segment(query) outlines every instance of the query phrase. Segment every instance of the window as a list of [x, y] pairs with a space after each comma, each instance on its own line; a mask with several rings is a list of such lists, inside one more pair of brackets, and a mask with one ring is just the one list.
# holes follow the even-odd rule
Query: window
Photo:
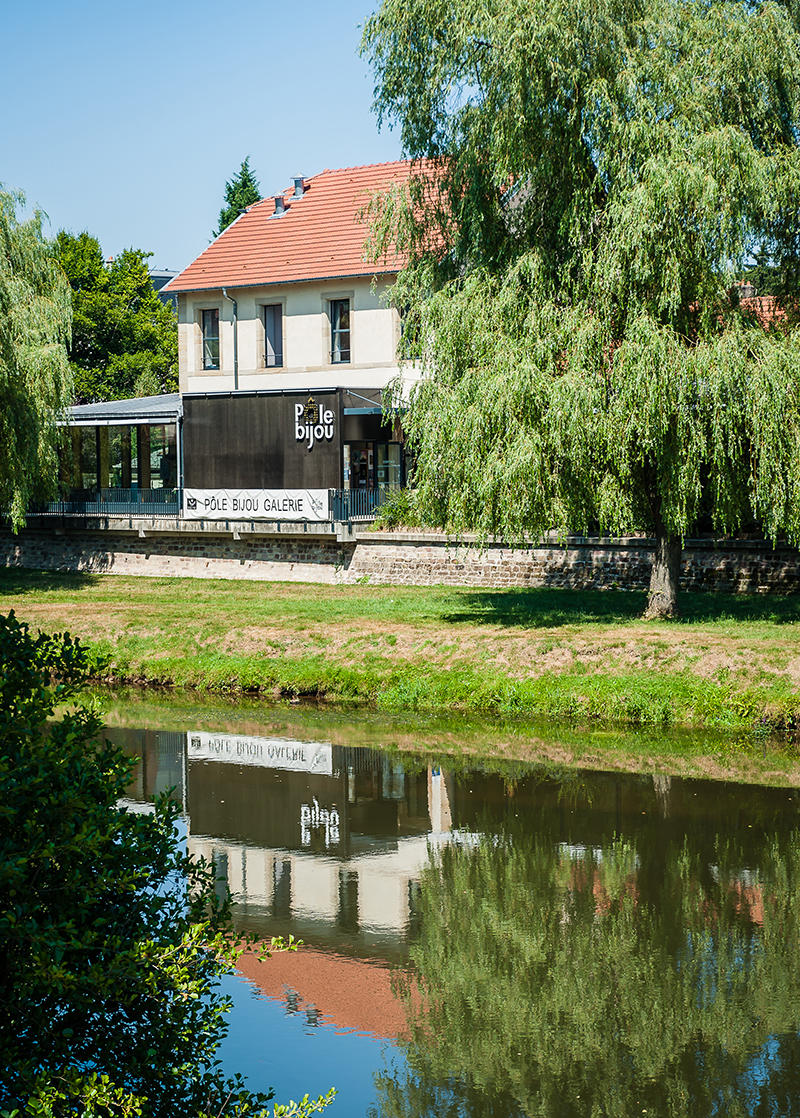
[[282, 307], [279, 303], [275, 305], [265, 305], [263, 309], [264, 315], [265, 340], [264, 367], [283, 367], [282, 322]]
[[203, 370], [219, 369], [219, 309], [201, 311], [202, 346], [203, 354]]
[[350, 299], [344, 299], [331, 301], [330, 306], [331, 334], [331, 363], [350, 363]]
[[150, 437], [149, 453], [150, 463], [150, 487], [154, 489], [162, 489], [175, 488], [177, 484], [177, 456], [176, 425], [154, 425], [149, 427]]

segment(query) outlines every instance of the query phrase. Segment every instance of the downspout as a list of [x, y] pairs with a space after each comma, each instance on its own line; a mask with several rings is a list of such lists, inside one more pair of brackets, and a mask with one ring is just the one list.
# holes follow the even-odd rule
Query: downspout
[[225, 287], [222, 287], [223, 296], [231, 302], [233, 306], [233, 344], [234, 366], [234, 391], [238, 391], [239, 386], [238, 379], [238, 309], [236, 300], [229, 296]]
[[178, 483], [180, 507], [179, 512], [180, 517], [182, 510], [182, 501], [181, 497], [184, 485], [184, 450], [183, 427], [183, 409], [181, 400], [179, 413], [176, 418], [176, 428]]

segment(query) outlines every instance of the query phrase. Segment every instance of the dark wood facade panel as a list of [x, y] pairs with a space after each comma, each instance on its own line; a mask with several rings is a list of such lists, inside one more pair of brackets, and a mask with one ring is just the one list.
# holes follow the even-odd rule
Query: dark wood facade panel
[[[184, 396], [184, 483], [188, 488], [223, 489], [315, 489], [340, 487], [342, 471], [342, 415], [340, 391], [302, 392], [281, 394], [191, 395]], [[306, 439], [297, 439], [296, 405], [306, 405], [310, 395], [321, 408], [334, 412], [333, 437], [314, 438], [311, 448]]]

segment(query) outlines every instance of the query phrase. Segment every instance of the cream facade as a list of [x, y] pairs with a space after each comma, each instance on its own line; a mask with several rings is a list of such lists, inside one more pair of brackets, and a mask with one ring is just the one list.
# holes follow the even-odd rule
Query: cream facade
[[[412, 365], [399, 366], [397, 355], [401, 324], [397, 310], [387, 304], [386, 295], [391, 283], [368, 276], [341, 280], [305, 281], [272, 286], [235, 287], [182, 293], [178, 295], [180, 392], [218, 392], [275, 389], [313, 389], [327, 386], [381, 390], [400, 373], [409, 385], [419, 375]], [[344, 306], [348, 315], [347, 348], [337, 347], [336, 329]], [[213, 333], [218, 322], [218, 337], [215, 347]], [[276, 333], [281, 351], [275, 351]]]

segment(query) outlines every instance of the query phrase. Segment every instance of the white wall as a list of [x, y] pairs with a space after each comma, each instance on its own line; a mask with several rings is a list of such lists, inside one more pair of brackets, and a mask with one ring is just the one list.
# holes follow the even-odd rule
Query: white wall
[[[386, 282], [373, 286], [371, 279], [348, 279], [270, 287], [227, 289], [238, 302], [238, 377], [240, 389], [347, 387], [382, 388], [398, 373], [396, 350], [399, 337], [399, 315], [380, 298], [388, 288]], [[179, 352], [180, 386], [182, 391], [230, 391], [234, 388], [233, 306], [219, 291], [182, 294], [179, 298]], [[331, 299], [350, 299], [351, 309], [351, 362], [333, 364], [330, 359], [331, 340], [329, 310]], [[280, 304], [283, 310], [283, 367], [275, 369], [264, 367], [263, 305]], [[220, 313], [220, 370], [203, 371], [200, 311], [216, 307]], [[416, 372], [408, 368], [403, 375], [414, 380]]]

